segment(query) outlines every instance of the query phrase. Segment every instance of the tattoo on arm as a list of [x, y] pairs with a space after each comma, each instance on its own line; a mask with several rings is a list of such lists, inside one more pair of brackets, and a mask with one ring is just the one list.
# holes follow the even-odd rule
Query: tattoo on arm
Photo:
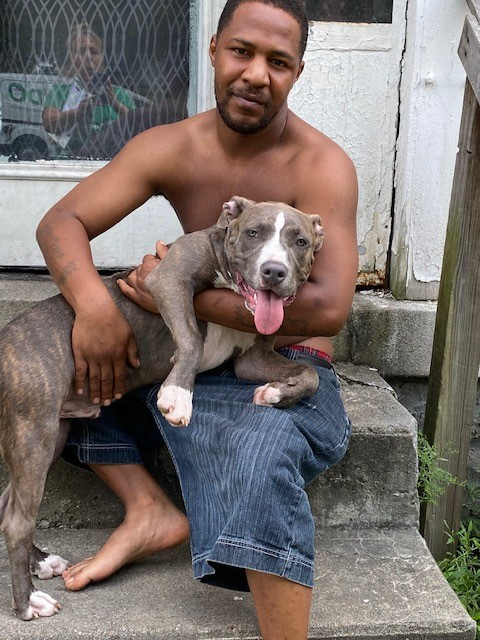
[[52, 227], [50, 224], [46, 224], [39, 231], [38, 236], [39, 240], [44, 240], [48, 241], [50, 250], [53, 257], [58, 258], [64, 258], [64, 253], [59, 243], [59, 239], [58, 235], [53, 235], [52, 231]]
[[251, 313], [245, 308], [244, 304], [240, 303], [234, 307], [234, 316], [235, 320], [238, 324], [247, 328], [251, 330], [253, 317]]
[[67, 280], [70, 274], [80, 269], [79, 265], [74, 261], [70, 261], [64, 267], [59, 274], [57, 281], [58, 286], [61, 287]]

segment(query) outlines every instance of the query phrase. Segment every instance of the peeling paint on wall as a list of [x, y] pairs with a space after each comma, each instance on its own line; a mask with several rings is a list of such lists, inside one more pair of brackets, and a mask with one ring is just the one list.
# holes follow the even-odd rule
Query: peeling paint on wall
[[359, 271], [357, 279], [357, 286], [376, 287], [381, 287], [385, 286], [386, 282], [386, 274], [385, 270], [377, 270], [373, 271]]
[[407, 45], [401, 93], [400, 126], [397, 158], [394, 224], [392, 243], [392, 279], [408, 299], [430, 299], [433, 285], [437, 285], [441, 275], [442, 261], [463, 96], [465, 75], [457, 53], [463, 23], [468, 7], [464, 0], [418, 0], [409, 3]]
[[384, 285], [390, 237], [396, 137], [401, 58], [404, 44], [406, 0], [396, 1], [392, 24], [364, 24], [314, 23], [311, 28], [305, 62], [305, 70], [293, 90], [290, 105], [299, 115], [331, 137], [346, 150], [355, 164], [359, 180], [359, 200], [357, 229], [360, 267], [359, 284]]

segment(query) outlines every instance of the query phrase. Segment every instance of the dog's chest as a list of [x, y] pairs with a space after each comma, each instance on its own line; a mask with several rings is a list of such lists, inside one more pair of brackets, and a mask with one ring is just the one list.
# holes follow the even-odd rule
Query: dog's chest
[[227, 360], [234, 354], [240, 356], [253, 346], [255, 340], [256, 334], [239, 331], [226, 327], [212, 323], [208, 323], [201, 366], [199, 372], [204, 371], [218, 366]]

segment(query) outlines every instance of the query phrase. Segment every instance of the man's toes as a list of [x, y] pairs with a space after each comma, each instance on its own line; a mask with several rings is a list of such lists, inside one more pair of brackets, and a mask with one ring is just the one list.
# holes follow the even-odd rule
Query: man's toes
[[64, 582], [66, 588], [71, 591], [77, 591], [82, 589], [92, 582], [93, 580], [88, 573], [87, 569], [88, 565], [88, 562], [82, 562], [66, 570], [62, 575]]
[[78, 591], [84, 588], [90, 584], [93, 580], [84, 572], [80, 572], [79, 574], [71, 576], [64, 578], [64, 583], [67, 590], [72, 591]]

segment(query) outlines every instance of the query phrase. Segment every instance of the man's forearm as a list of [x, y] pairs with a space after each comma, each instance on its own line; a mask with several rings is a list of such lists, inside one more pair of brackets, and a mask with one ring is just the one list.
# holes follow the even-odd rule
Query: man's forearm
[[[196, 295], [194, 301], [195, 311], [198, 319], [205, 321], [212, 322], [238, 330], [256, 333], [253, 316], [245, 306], [243, 296], [227, 289], [209, 289]], [[337, 331], [330, 319], [332, 314], [327, 312], [326, 307], [323, 312], [318, 296], [314, 298], [308, 289], [316, 286], [310, 283], [306, 283], [292, 305], [285, 308], [285, 317], [281, 328], [278, 332], [279, 335], [290, 336], [302, 336], [309, 337], [334, 335]]]
[[245, 306], [243, 297], [231, 290], [218, 288], [220, 289], [209, 289], [201, 292], [195, 296], [194, 301], [195, 313], [198, 319], [201, 320], [214, 323], [241, 331], [256, 333], [255, 327], [252, 314]]
[[52, 277], [66, 299], [76, 312], [94, 301], [99, 305], [106, 304], [110, 296], [93, 264], [88, 237], [83, 226], [80, 222], [70, 218], [66, 221], [58, 220], [53, 223], [48, 214], [37, 227], [37, 239]]

